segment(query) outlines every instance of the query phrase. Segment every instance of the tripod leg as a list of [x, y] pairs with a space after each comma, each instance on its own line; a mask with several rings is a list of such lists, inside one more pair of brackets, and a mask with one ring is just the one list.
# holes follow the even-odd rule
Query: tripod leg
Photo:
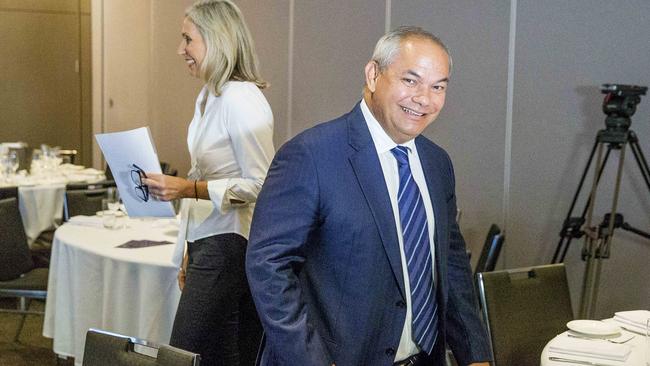
[[[591, 288], [590, 301], [586, 315], [586, 319], [595, 319], [596, 306], [598, 295], [599, 283], [602, 265], [603, 258], [597, 254], [596, 254], [591, 275], [593, 279], [591, 284]], [[599, 245], [595, 252], [598, 253], [600, 247]], [[601, 245], [604, 241], [600, 240], [599, 242]]]
[[[599, 143], [597, 138], [596, 139], [591, 151], [586, 165], [581, 176], [581, 178], [573, 198], [568, 212], [564, 222], [564, 226], [561, 231], [560, 238], [553, 256], [552, 263], [558, 263], [563, 262], [568, 248], [572, 240], [570, 236], [566, 238], [567, 230], [567, 225], [573, 211], [591, 164], [597, 147]], [[562, 253], [561, 258], [558, 262], [558, 260], [561, 251]]]
[[[611, 241], [612, 240], [615, 220], [611, 219], [608, 225], [608, 230], [605, 236], [601, 238], [601, 234], [597, 228], [591, 228], [591, 224], [594, 205], [597, 185], [599, 178], [595, 178], [594, 186], [592, 188], [592, 192], [588, 209], [587, 221], [585, 225], [585, 231], [587, 235], [584, 251], [588, 257], [586, 265], [580, 316], [589, 319], [594, 318], [598, 294], [601, 269], [603, 260], [609, 257]], [[610, 214], [613, 219], [616, 215], [616, 212], [625, 156], [625, 144], [620, 148], [619, 162]], [[598, 162], [600, 162], [600, 156], [601, 150], [599, 150]], [[594, 242], [598, 243], [594, 246]]]
[[585, 273], [583, 281], [581, 304], [579, 315], [580, 319], [589, 319], [592, 312], [591, 306], [592, 304], [594, 282], [593, 284], [596, 256], [596, 250], [598, 239], [588, 236], [585, 239], [585, 247], [583, 250], [583, 255], [586, 255], [586, 262]]
[[[618, 198], [620, 191], [621, 182], [623, 170], [626, 147], [626, 143], [621, 147], [619, 158], [619, 162], [615, 184], [612, 202], [612, 207], [610, 213], [611, 217], [614, 218], [616, 215], [617, 210]], [[603, 251], [599, 253], [603, 258], [608, 258], [610, 254], [610, 247], [613, 234], [615, 219], [609, 220], [607, 236], [605, 237], [605, 241]]]
[[[565, 237], [566, 226], [562, 228], [561, 237], [555, 252], [552, 263], [563, 263], [572, 240], [572, 236]], [[571, 207], [565, 220], [565, 224], [570, 217], [573, 210], [581, 189], [595, 153], [596, 149], [603, 142], [596, 141], [596, 142], [593, 148], [586, 167], [581, 178], [578, 188], [572, 202]], [[597, 172], [596, 185], [598, 184], [601, 178], [612, 149], [612, 145], [608, 145], [607, 151], [601, 165], [599, 156], [596, 170]], [[581, 215], [579, 219], [584, 220], [588, 208], [591, 202], [591, 196], [589, 196]], [[561, 250], [561, 255], [558, 257]]]
[[[590, 313], [592, 313], [592, 306], [594, 283], [595, 271], [596, 267], [595, 263], [598, 253], [597, 248], [601, 246], [598, 237], [598, 229], [592, 227], [592, 220], [598, 183], [602, 172], [597, 169], [594, 174], [594, 177], [587, 205], [585, 208], [586, 220], [584, 227], [585, 235], [586, 235], [582, 252], [583, 256], [586, 260], [586, 264], [581, 303], [580, 317], [584, 318], [588, 318]], [[599, 145], [597, 156], [597, 167], [601, 166], [602, 150], [602, 145]]]
[[[571, 237], [567, 238], [562, 236], [560, 239], [558, 243], [552, 259], [552, 263], [562, 263], [564, 260], [567, 251], [572, 239]], [[560, 256], [560, 252], [562, 253]]]
[[575, 207], [578, 197], [583, 185], [594, 156], [597, 148], [599, 144], [598, 140], [596, 140], [593, 146], [586, 166], [582, 174], [578, 187], [574, 196], [568, 213], [566, 218], [567, 220], [571, 217], [571, 213], [572, 213]]
[[[604, 157], [602, 165], [601, 166], [600, 161], [599, 159], [598, 166], [599, 166], [598, 171], [597, 177], [595, 183], [596, 187], [599, 183], [601, 178], [607, 162], [609, 157], [612, 150], [612, 146], [608, 145], [606, 153]], [[581, 217], [585, 217], [587, 210], [591, 203], [591, 195], [588, 199], [587, 203], [586, 203]]]
[[650, 192], [650, 169], [646, 160], [641, 150], [640, 146], [636, 140], [633, 140], [630, 144], [630, 146], [636, 161], [641, 171], [644, 180], [647, 186]]

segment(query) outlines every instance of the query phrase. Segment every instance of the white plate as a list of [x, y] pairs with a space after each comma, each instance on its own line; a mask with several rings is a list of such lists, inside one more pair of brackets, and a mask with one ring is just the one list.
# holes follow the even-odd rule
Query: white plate
[[620, 333], [621, 331], [620, 327], [617, 326], [610, 323], [606, 323], [602, 321], [592, 320], [574, 320], [567, 323], [567, 327], [571, 330], [575, 332], [593, 336], [605, 336], [614, 335]]

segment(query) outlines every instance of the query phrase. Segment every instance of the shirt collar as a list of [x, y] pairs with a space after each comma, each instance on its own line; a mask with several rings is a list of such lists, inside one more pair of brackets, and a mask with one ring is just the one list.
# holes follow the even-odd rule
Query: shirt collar
[[[388, 136], [388, 135], [376, 119], [363, 98], [360, 103], [360, 107], [365, 120], [371, 135], [373, 142], [378, 153], [379, 154], [389, 151], [398, 145]], [[408, 147], [411, 152], [415, 151], [415, 145], [414, 138], [400, 145]]]

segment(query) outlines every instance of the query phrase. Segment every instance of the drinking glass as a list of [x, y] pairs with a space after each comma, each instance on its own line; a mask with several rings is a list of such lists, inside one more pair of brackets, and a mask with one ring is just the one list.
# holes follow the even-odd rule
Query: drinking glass
[[14, 174], [17, 169], [18, 165], [18, 161], [17, 156], [15, 151], [10, 151], [5, 154], [1, 156], [1, 160], [2, 174], [4, 178], [3, 180], [10, 183]]
[[117, 202], [112, 198], [106, 198], [102, 200], [102, 223], [104, 227], [108, 229], [112, 229], [117, 228], [117, 211], [119, 207], [119, 202]]
[[42, 159], [43, 155], [42, 156], [42, 151], [39, 149], [34, 149], [32, 152], [32, 157], [31, 161], [30, 172], [31, 174], [36, 175], [40, 172]]

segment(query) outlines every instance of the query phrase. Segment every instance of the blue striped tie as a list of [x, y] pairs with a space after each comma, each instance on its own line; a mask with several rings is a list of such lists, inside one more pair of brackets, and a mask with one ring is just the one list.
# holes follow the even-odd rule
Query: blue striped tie
[[412, 330], [414, 339], [422, 351], [431, 354], [438, 334], [438, 326], [436, 294], [433, 284], [432, 269], [432, 259], [426, 213], [420, 191], [412, 176], [408, 158], [409, 148], [399, 145], [391, 150], [398, 163], [399, 179], [398, 203], [403, 236], [404, 249], [409, 277], [412, 311]]

